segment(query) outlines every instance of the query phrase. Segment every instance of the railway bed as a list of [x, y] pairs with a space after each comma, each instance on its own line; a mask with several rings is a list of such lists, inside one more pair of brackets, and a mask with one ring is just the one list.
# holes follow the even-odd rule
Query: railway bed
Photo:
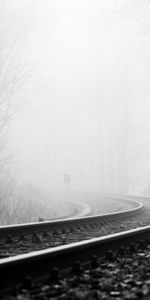
[[55, 221], [38, 223], [26, 224], [18, 226], [16, 225], [8, 226], [4, 227], [0, 227], [0, 259], [4, 258], [34, 251], [55, 247], [98, 237], [106, 235], [113, 233], [120, 232], [134, 228], [144, 226], [143, 222], [139, 221], [139, 214], [143, 216], [144, 221], [144, 212], [142, 204], [136, 201], [131, 200], [129, 201], [136, 207], [122, 212], [113, 213], [109, 214], [86, 217]]
[[31, 253], [26, 255], [21, 255], [17, 257], [0, 260], [0, 285], [1, 290], [0, 299], [5, 300], [43, 300], [54, 299], [52, 300], [69, 299], [75, 300], [82, 299], [98, 299], [105, 300], [109, 299], [126, 300], [148, 300], [150, 297], [150, 226], [145, 227], [107, 236], [60, 247]]

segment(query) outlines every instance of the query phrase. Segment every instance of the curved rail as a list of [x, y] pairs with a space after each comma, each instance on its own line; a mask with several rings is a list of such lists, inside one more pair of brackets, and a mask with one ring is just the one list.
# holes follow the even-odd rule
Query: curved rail
[[69, 244], [102, 236], [110, 234], [127, 230], [131, 228], [137, 227], [139, 223], [136, 219], [139, 214], [143, 209], [143, 205], [136, 201], [130, 201], [130, 205], [134, 203], [135, 208], [124, 210], [126, 211], [117, 212], [101, 215], [92, 216], [76, 218], [72, 218], [63, 220], [28, 224], [16, 225], [5, 226], [0, 228], [0, 259], [13, 256], [49, 248], [57, 247], [63, 245]]
[[85, 224], [85, 223], [93, 221], [101, 221], [105, 220], [106, 221], [108, 220], [117, 218], [122, 217], [134, 215], [141, 212], [144, 209], [143, 204], [135, 200], [133, 200], [126, 198], [117, 198], [117, 201], [127, 201], [137, 207], [130, 209], [128, 209], [123, 211], [110, 213], [106, 214], [83, 217], [77, 218], [70, 218], [58, 220], [34, 223], [29, 223], [16, 225], [0, 226], [0, 236], [1, 238], [6, 237], [7, 234], [13, 234], [13, 236], [15, 236], [23, 233], [26, 234], [33, 232], [36, 230], [42, 231], [45, 230], [52, 230], [55, 228], [60, 229], [58, 228], [62, 228], [62, 226], [79, 225]]
[[78, 202], [80, 201], [75, 201], [71, 200], [71, 202], [77, 205], [82, 208], [81, 212], [79, 212], [77, 213], [77, 217], [81, 217], [85, 216], [90, 215], [91, 211], [91, 209], [89, 205], [84, 203]]

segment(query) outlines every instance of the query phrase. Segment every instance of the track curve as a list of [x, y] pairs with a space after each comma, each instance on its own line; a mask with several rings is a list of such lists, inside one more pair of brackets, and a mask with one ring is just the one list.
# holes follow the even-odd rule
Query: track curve
[[143, 209], [143, 205], [136, 200], [126, 200], [133, 204], [134, 204], [134, 208], [119, 212], [115, 212], [107, 214], [90, 216], [86, 217], [75, 218], [46, 222], [36, 223], [17, 225], [11, 225], [3, 227], [0, 227], [0, 259], [4, 258], [34, 251], [42, 250], [48, 248], [59, 247], [57, 246], [68, 244], [106, 235], [124, 230], [130, 229], [130, 224], [127, 224], [127, 220], [130, 218], [134, 218], [141, 213]]
[[91, 211], [91, 209], [89, 205], [85, 203], [82, 203], [78, 201], [72, 201], [74, 200], [70, 201], [75, 204], [79, 207], [81, 208], [80, 212], [78, 212], [76, 217], [81, 217], [85, 216], [90, 215]]

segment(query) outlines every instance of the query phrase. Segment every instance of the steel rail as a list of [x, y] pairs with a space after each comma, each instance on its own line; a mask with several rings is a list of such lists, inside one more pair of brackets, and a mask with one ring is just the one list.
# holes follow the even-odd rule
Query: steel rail
[[[123, 199], [121, 198], [117, 198], [117, 201], [128, 201], [131, 205], [131, 203], [136, 207], [121, 211], [105, 214], [100, 215], [99, 213], [98, 215], [76, 218], [70, 218], [58, 220], [41, 222], [33, 223], [27, 223], [23, 224], [15, 225], [0, 226], [0, 239], [5, 238], [6, 238], [6, 236], [10, 234], [14, 236], [17, 236], [23, 233], [26, 234], [30, 234], [37, 230], [37, 231], [52, 230], [55, 228], [59, 229], [66, 226], [79, 225], [87, 224], [88, 222], [101, 221], [107, 221], [111, 219], [112, 220], [116, 218], [128, 216], [132, 216], [141, 212], [144, 208], [143, 204], [136, 200], [132, 200], [124, 197]], [[109, 197], [110, 199], [113, 197]]]
[[143, 206], [141, 203], [133, 201], [129, 201], [131, 207], [131, 203], [134, 208], [123, 211], [101, 215], [78, 218], [47, 222], [27, 224], [6, 226], [7, 227], [1, 227], [0, 236], [0, 259], [13, 256], [32, 252], [55, 247], [81, 241], [99, 237], [102, 236], [131, 229], [132, 228], [140, 226], [148, 226], [148, 221], [147, 223], [138, 221], [138, 215], [142, 218], [144, 217], [145, 213], [143, 210]]
[[23, 254], [12, 258], [2, 259], [0, 261], [0, 288], [1, 292], [8, 290], [13, 290], [16, 286], [21, 284], [25, 276], [29, 275], [35, 280], [39, 280], [40, 278], [44, 278], [49, 275], [51, 268], [56, 267], [66, 272], [71, 268], [73, 263], [77, 260], [81, 261], [82, 264], [86, 264], [90, 260], [92, 255], [96, 255], [99, 257], [105, 256], [108, 250], [116, 251], [123, 246], [128, 247], [130, 243], [142, 241], [150, 238], [150, 226], [146, 226], [148, 227], [139, 228], [121, 233], [118, 233], [106, 236], [72, 244], [58, 247], [41, 251], [38, 251], [27, 254]]

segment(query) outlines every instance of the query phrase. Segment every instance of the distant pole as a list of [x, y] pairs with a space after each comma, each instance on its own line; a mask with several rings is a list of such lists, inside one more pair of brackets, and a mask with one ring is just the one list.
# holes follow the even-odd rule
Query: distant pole
[[68, 198], [69, 200], [70, 183], [71, 181], [71, 175], [69, 174], [64, 174], [64, 179], [66, 186], [66, 187]]

